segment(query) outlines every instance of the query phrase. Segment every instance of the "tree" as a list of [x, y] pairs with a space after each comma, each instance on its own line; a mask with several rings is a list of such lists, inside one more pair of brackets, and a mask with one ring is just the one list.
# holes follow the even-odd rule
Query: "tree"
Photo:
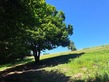
[[19, 57], [26, 56], [21, 54], [27, 54], [29, 50], [32, 50], [34, 54], [35, 60], [37, 63], [39, 60], [41, 51], [47, 49], [49, 50], [57, 47], [60, 46], [66, 47], [70, 43], [69, 39], [69, 35], [72, 35], [73, 33], [73, 29], [72, 25], [68, 25], [68, 27], [65, 23], [65, 16], [63, 12], [61, 11], [57, 11], [55, 7], [50, 5], [45, 2], [45, 0], [0, 0], [0, 39], [0, 60], [1, 60], [0, 62], [4, 61], [8, 61], [19, 58]]
[[69, 46], [68, 44], [68, 49], [72, 51], [75, 51], [76, 49], [76, 48], [73, 41], [70, 41]]
[[38, 16], [39, 21], [40, 21], [38, 25], [37, 26], [38, 28], [37, 29], [35, 28], [31, 30], [32, 29], [29, 29], [27, 30], [29, 37], [27, 40], [27, 42], [29, 45], [34, 54], [35, 60], [35, 62], [39, 62], [40, 56], [40, 52], [43, 50], [47, 49], [49, 50], [57, 47], [60, 46], [67, 47], [70, 42], [68, 36], [73, 34], [73, 29], [72, 25], [68, 25], [67, 27], [64, 21], [65, 21], [65, 16], [63, 12], [61, 11], [58, 12], [55, 7], [45, 3], [46, 2], [40, 3], [42, 4], [41, 7], [38, 8], [40, 9], [36, 8], [36, 11], [39, 10], [41, 11], [35, 12]]
[[[34, 11], [32, 7], [32, 3], [31, 2], [33, 1], [27, 0], [0, 0], [0, 63], [4, 63], [7, 62], [12, 61], [17, 58], [22, 57], [26, 55], [23, 55], [28, 53], [28, 49], [27, 49], [25, 44], [25, 40], [27, 33], [26, 34], [26, 29], [29, 29], [31, 27], [32, 30], [32, 26], [36, 26], [37, 20], [35, 17]], [[28, 4], [31, 3], [31, 5]]]

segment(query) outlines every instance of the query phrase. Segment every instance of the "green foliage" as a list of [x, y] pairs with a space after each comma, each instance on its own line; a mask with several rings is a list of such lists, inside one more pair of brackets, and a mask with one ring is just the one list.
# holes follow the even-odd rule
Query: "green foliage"
[[73, 41], [70, 41], [69, 46], [68, 44], [68, 49], [72, 51], [75, 51], [76, 49], [76, 48]]
[[4, 64], [3, 63], [12, 61], [18, 58], [24, 57], [24, 56], [29, 53], [27, 52], [29, 51], [26, 47], [25, 43], [25, 39], [27, 34], [25, 30], [26, 29], [30, 28], [31, 27], [35, 25], [33, 24], [35, 24], [37, 20], [34, 16], [35, 16], [32, 6], [31, 6], [27, 3], [31, 3], [30, 0], [25, 0], [27, 1], [23, 0], [22, 1], [18, 0], [0, 0], [0, 64]]
[[0, 53], [0, 63], [7, 62], [24, 56], [31, 50], [35, 51], [34, 52], [34, 55], [36, 55], [36, 58], [40, 56], [40, 51], [47, 49], [50, 49], [48, 50], [55, 48], [59, 46], [63, 46], [64, 47], [68, 45], [69, 44], [69, 40], [68, 36], [72, 34], [73, 29], [72, 25], [68, 25], [67, 27], [64, 21], [65, 20], [65, 16], [63, 12], [61, 11], [57, 11], [55, 7], [46, 3], [45, 0], [6, 0], [0, 0]]
[[[68, 32], [70, 31], [69, 30], [72, 32], [72, 29], [70, 30], [70, 27], [67, 28], [63, 20], [64, 20], [66, 19], [61, 17], [65, 17], [63, 12], [61, 10], [60, 12], [56, 11], [56, 8], [52, 6], [47, 4], [48, 5], [45, 5], [41, 8], [43, 8], [41, 12], [42, 13], [40, 17], [40, 14], [39, 17], [40, 23], [37, 29], [37, 31], [33, 29], [34, 30], [29, 30], [27, 31], [31, 33], [29, 34], [34, 36], [30, 37], [32, 40], [31, 44], [33, 44], [33, 42], [36, 46], [36, 50], [52, 49], [58, 46], [67, 46], [69, 42], [68, 35], [73, 33]], [[36, 11], [36, 14], [39, 14], [39, 12], [37, 13]]]
[[[26, 30], [28, 34], [27, 43], [28, 43], [31, 50], [33, 50], [35, 58], [39, 58], [36, 60], [39, 60], [40, 55], [40, 51], [47, 49], [49, 50], [57, 47], [60, 46], [66, 47], [69, 43], [69, 39], [68, 36], [73, 34], [73, 29], [72, 25], [68, 25], [67, 27], [64, 21], [65, 20], [65, 16], [63, 12], [61, 11], [57, 11], [55, 7], [51, 5], [47, 4], [44, 1], [41, 5], [41, 7], [36, 8], [35, 6], [35, 10], [37, 11], [34, 12], [36, 17], [38, 18], [39, 22], [33, 29], [28, 29]], [[37, 5], [36, 3], [35, 5]]]

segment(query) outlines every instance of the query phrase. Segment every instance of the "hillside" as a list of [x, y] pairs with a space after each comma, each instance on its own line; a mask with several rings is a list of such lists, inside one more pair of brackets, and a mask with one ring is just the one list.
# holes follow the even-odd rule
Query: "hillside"
[[34, 60], [31, 56], [31, 58], [26, 58], [25, 61], [19, 62], [20, 63], [11, 64], [1, 65], [0, 68], [1, 72], [0, 73], [0, 82], [46, 82], [44, 81], [49, 82], [109, 82], [109, 45], [104, 45], [102, 46], [94, 47], [90, 48], [86, 48], [84, 49], [71, 52], [64, 52], [56, 54], [45, 55], [41, 56], [41, 60], [39, 64], [34, 64]]

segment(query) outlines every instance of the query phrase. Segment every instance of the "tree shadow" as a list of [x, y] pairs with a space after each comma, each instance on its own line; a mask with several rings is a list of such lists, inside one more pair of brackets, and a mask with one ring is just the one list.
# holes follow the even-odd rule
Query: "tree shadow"
[[67, 77], [61, 73], [60, 73], [56, 71], [52, 71], [48, 72], [43, 70], [31, 70], [29, 71], [23, 72], [19, 73], [21, 72], [16, 72], [16, 73], [5, 76], [0, 79], [0, 82], [68, 82], [69, 81], [69, 77]]
[[[46, 59], [41, 60], [40, 63], [35, 64], [34, 62], [28, 63], [24, 65], [17, 66], [13, 68], [8, 69], [4, 71], [0, 72], [0, 77], [1, 81], [0, 82], [15, 82], [13, 81], [18, 82], [45, 82], [43, 81], [52, 82], [67, 82], [68, 79], [69, 81], [68, 77], [67, 77], [61, 73], [60, 73], [57, 71], [53, 71], [49, 72], [42, 70], [41, 69], [41, 68], [55, 66], [61, 64], [68, 63], [69, 61], [69, 59], [71, 59], [79, 57], [85, 53], [80, 53], [76, 54], [78, 53], [74, 54], [64, 55], [59, 56]], [[19, 73], [20, 71], [20, 75]], [[58, 81], [55, 81], [56, 80]]]
[[81, 53], [70, 54], [64, 55], [60, 55], [55, 57], [44, 59], [41, 61], [40, 60], [40, 65], [43, 67], [48, 67], [55, 66], [61, 64], [68, 63], [70, 59], [73, 59], [79, 57], [84, 54], [86, 53], [83, 52]]

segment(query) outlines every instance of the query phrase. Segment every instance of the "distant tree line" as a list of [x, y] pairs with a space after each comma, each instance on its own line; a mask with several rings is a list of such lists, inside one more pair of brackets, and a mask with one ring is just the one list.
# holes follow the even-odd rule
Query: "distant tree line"
[[40, 57], [40, 53], [41, 51], [46, 49], [50, 50], [59, 46], [61, 46], [65, 47], [69, 45], [70, 41], [69, 37], [68, 36], [73, 34], [73, 26], [69, 24], [70, 25], [66, 25], [65, 22], [65, 16], [63, 12], [61, 11], [57, 11], [55, 7], [51, 5], [46, 3], [45, 0], [0, 0], [0, 64], [2, 64], [8, 62], [13, 61], [17, 59], [22, 59], [27, 55], [29, 54], [31, 50], [33, 51], [35, 62], [39, 62]]

